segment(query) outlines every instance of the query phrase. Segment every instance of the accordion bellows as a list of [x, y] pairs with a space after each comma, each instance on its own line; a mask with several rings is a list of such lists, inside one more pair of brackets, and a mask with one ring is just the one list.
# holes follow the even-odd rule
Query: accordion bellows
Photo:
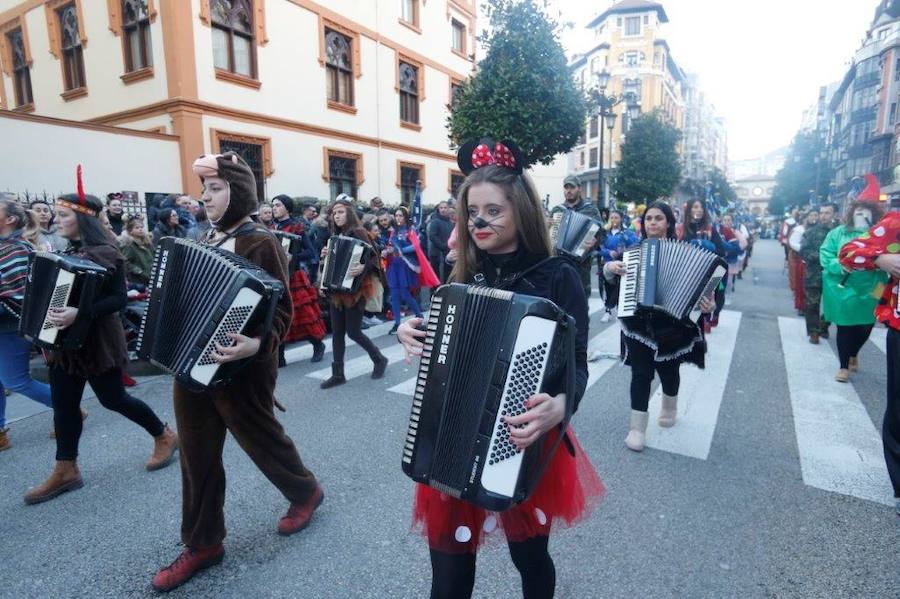
[[574, 403], [574, 320], [548, 300], [482, 287], [452, 284], [436, 289], [426, 327], [426, 336], [413, 398], [408, 432], [402, 456], [402, 469], [411, 478], [447, 494], [497, 512], [525, 500], [536, 485], [557, 444], [542, 438], [522, 453], [510, 442], [509, 429], [502, 416], [523, 414], [525, 400], [543, 389], [543, 383], [564, 371], [567, 375], [566, 422], [571, 415]]
[[627, 274], [622, 276], [617, 314], [620, 318], [634, 316], [640, 309], [660, 311], [680, 321], [698, 310], [698, 302], [703, 297], [710, 297], [721, 280], [727, 272], [727, 264], [718, 255], [690, 243], [673, 240], [646, 239], [638, 247], [624, 251], [623, 257]]
[[[91, 324], [90, 308], [107, 274], [107, 269], [87, 259], [68, 255], [60, 255], [49, 252], [36, 252], [29, 257], [29, 268], [19, 325], [19, 333], [35, 345], [47, 349], [77, 349], [84, 343]], [[73, 324], [61, 331], [46, 319], [52, 308], [61, 308], [66, 306], [77, 307], [79, 311]]]
[[568, 209], [556, 213], [551, 223], [550, 233], [551, 241], [557, 254], [571, 257], [580, 260], [584, 258], [587, 251], [585, 244], [595, 239], [601, 229], [601, 225], [597, 220], [573, 210]]
[[186, 239], [163, 237], [157, 247], [149, 289], [151, 294], [141, 326], [138, 344], [138, 355], [174, 375], [177, 380], [190, 388], [198, 390], [225, 383], [254, 357], [219, 365], [209, 356], [217, 343], [227, 347], [233, 343], [227, 334], [269, 329], [280, 297], [284, 290], [282, 282], [251, 262], [231, 252]]
[[372, 246], [354, 237], [338, 235], [332, 235], [328, 240], [325, 258], [320, 264], [319, 286], [323, 290], [354, 293], [358, 292], [362, 283], [363, 275], [352, 276], [348, 273], [352, 266], [367, 263], [375, 253]]

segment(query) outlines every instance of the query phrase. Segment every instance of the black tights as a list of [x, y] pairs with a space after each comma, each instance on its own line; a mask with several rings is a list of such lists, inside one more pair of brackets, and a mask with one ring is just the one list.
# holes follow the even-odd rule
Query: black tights
[[659, 375], [663, 390], [666, 395], [673, 397], [678, 395], [680, 383], [679, 361], [675, 360], [664, 362], [655, 362], [654, 353], [652, 349], [637, 341], [626, 338], [629, 363], [631, 367], [632, 375], [630, 386], [631, 409], [644, 412], [648, 410], [651, 387], [655, 372]]
[[[554, 563], [548, 551], [549, 536], [537, 536], [522, 542], [507, 542], [513, 563], [521, 575], [523, 599], [552, 599], [555, 590], [556, 574]], [[474, 585], [476, 566], [476, 554], [472, 553], [455, 554], [440, 552], [433, 549], [430, 551], [433, 574], [430, 599], [465, 599], [471, 597]]]
[[122, 371], [117, 368], [87, 379], [72, 375], [61, 369], [50, 367], [49, 376], [54, 413], [54, 423], [57, 436], [56, 460], [76, 460], [78, 453], [78, 445], [82, 430], [82, 419], [80, 405], [85, 384], [89, 383], [101, 404], [106, 408], [119, 413], [142, 427], [151, 435], [155, 437], [163, 433], [164, 425], [149, 406], [126, 392], [122, 382]]
[[332, 341], [333, 361], [340, 364], [344, 363], [345, 347], [345, 335], [355, 342], [367, 352], [373, 362], [380, 358], [382, 354], [377, 347], [362, 331], [361, 327], [364, 310], [364, 299], [350, 308], [343, 306], [339, 308], [331, 304], [330, 309], [330, 317], [333, 336]]
[[836, 339], [840, 364], [840, 368], [845, 369], [849, 367], [849, 359], [857, 356], [860, 350], [869, 338], [873, 325], [837, 325], [837, 335]]

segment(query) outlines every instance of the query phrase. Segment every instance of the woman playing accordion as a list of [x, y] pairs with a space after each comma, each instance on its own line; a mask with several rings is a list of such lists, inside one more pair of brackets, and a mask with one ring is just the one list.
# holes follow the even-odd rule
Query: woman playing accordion
[[[659, 426], [670, 427], [675, 423], [680, 382], [679, 367], [682, 362], [688, 362], [704, 368], [705, 342], [702, 329], [698, 324], [687, 320], [677, 320], [655, 311], [645, 311], [621, 319], [624, 363], [632, 368], [632, 378], [630, 386], [631, 410], [629, 432], [625, 440], [626, 446], [633, 451], [643, 451], [648, 417], [648, 409], [651, 386], [655, 373], [659, 375], [663, 387], [662, 407], [658, 420]], [[671, 208], [666, 203], [658, 201], [651, 204], [643, 214], [641, 233], [643, 239], [675, 239], [675, 218]], [[625, 264], [621, 261], [611, 261], [604, 265], [604, 276], [611, 279], [625, 275]], [[705, 313], [711, 312], [716, 306], [710, 298], [701, 298], [700, 303], [701, 310]]]
[[[523, 414], [503, 417], [514, 445], [521, 450], [545, 436], [566, 436], [530, 497], [504, 512], [494, 513], [421, 484], [416, 485], [413, 519], [428, 541], [433, 569], [431, 597], [470, 597], [473, 590], [477, 550], [490, 532], [503, 528], [514, 564], [520, 573], [525, 597], [552, 597], [555, 589], [555, 567], [548, 551], [549, 534], [554, 521], [571, 524], [587, 516], [603, 492], [603, 485], [570, 429], [560, 431], [558, 426], [563, 419], [566, 399], [558, 387], [529, 397]], [[468, 175], [459, 192], [461, 214], [467, 215], [466, 226], [458, 229], [458, 256], [451, 279], [459, 283], [478, 283], [494, 288], [550, 299], [576, 321], [576, 407], [587, 385], [586, 349], [589, 323], [587, 305], [577, 268], [566, 258], [552, 257], [540, 200], [529, 177], [522, 172], [522, 155], [510, 144], [486, 140], [463, 145], [458, 154], [459, 167]], [[417, 329], [422, 319], [412, 319], [399, 326], [398, 337], [410, 356], [421, 355], [426, 332]]]

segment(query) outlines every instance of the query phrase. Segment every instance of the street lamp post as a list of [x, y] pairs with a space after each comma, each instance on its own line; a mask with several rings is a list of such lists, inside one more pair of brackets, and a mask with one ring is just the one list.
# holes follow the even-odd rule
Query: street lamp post
[[[610, 140], [609, 149], [609, 168], [612, 169], [613, 163], [613, 154], [612, 150], [613, 140], [613, 132], [617, 116], [615, 113], [610, 113], [606, 118], [606, 126], [609, 131]], [[604, 197], [604, 203], [606, 207], [610, 207], [609, 189], [609, 185], [606, 185]], [[600, 163], [602, 167], [602, 160], [603, 162], [602, 153], [602, 142], [601, 145], [601, 149]], [[601, 186], [601, 192], [603, 192], [603, 188]]]
[[607, 119], [610, 119], [610, 142], [612, 138], [612, 128], [616, 116], [612, 109], [617, 105], [622, 102], [623, 98], [615, 95], [607, 95], [605, 92], [610, 80], [610, 73], [605, 69], [597, 74], [597, 87], [592, 90], [591, 95], [596, 112], [600, 119], [599, 127], [600, 137], [600, 144], [598, 152], [598, 188], [596, 201], [599, 209], [604, 208], [604, 179], [603, 168], [604, 130]]

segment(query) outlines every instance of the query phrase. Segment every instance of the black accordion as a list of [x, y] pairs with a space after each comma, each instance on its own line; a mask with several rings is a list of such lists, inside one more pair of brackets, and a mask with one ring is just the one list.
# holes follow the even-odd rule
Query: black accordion
[[[19, 334], [37, 346], [47, 349], [77, 349], [83, 345], [92, 322], [89, 314], [90, 308], [107, 274], [107, 269], [90, 260], [74, 256], [56, 254], [49, 252], [37, 252], [29, 256], [29, 268], [19, 324]], [[73, 323], [63, 330], [56, 328], [47, 318], [51, 308], [76, 307], [79, 311]]]
[[277, 304], [284, 289], [282, 282], [251, 262], [231, 252], [187, 239], [163, 237], [157, 247], [149, 289], [151, 295], [139, 330], [138, 355], [174, 375], [177, 380], [191, 389], [199, 390], [225, 383], [254, 357], [219, 365], [210, 355], [217, 343], [227, 347], [234, 343], [227, 333], [245, 334], [250, 331], [270, 328]]
[[710, 296], [727, 272], [727, 263], [714, 253], [686, 242], [671, 240], [646, 239], [639, 246], [623, 252], [626, 274], [622, 276], [617, 314], [620, 318], [633, 316], [640, 310], [657, 310], [679, 320], [689, 317], [695, 311], [701, 298]]
[[273, 233], [288, 256], [289, 266], [289, 274], [292, 276], [298, 267], [298, 261], [296, 257], [303, 251], [303, 240], [302, 236], [291, 233], [274, 230]]
[[525, 400], [543, 390], [545, 382], [564, 377], [567, 401], [563, 431], [574, 406], [575, 368], [574, 348], [575, 321], [548, 300], [485, 287], [450, 284], [437, 289], [432, 300], [402, 459], [402, 471], [414, 480], [492, 511], [501, 511], [525, 500], [536, 486], [562, 435], [552, 442], [545, 436], [521, 452], [510, 441], [508, 427], [500, 418], [523, 413]]
[[362, 283], [363, 275], [358, 275], [354, 277], [349, 274], [350, 268], [355, 265], [364, 264], [371, 259], [374, 254], [372, 246], [356, 238], [338, 235], [332, 235], [328, 241], [325, 258], [321, 263], [320, 268], [319, 285], [322, 290], [356, 293]]
[[568, 256], [580, 261], [584, 259], [589, 250], [585, 250], [585, 244], [597, 238], [602, 228], [601, 223], [594, 219], [573, 210], [568, 209], [555, 214], [551, 223], [550, 233], [551, 241], [558, 255]]

